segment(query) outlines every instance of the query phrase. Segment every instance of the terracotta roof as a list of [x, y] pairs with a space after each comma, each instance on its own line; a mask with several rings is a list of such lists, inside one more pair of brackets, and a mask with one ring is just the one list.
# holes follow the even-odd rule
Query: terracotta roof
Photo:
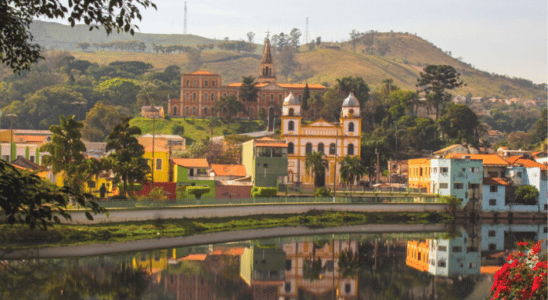
[[481, 266], [480, 269], [480, 273], [483, 274], [493, 274], [495, 273], [503, 267], [499, 266]]
[[452, 153], [454, 154], [449, 154], [444, 158], [464, 158], [465, 156], [469, 158], [470, 159], [476, 159], [483, 160], [484, 167], [485, 166], [508, 166], [509, 164], [508, 162], [498, 155], [496, 154], [470, 154], [456, 153]]
[[244, 254], [245, 248], [231, 248], [229, 249], [219, 249], [214, 251], [209, 254], [210, 255], [214, 256], [215, 255], [223, 255], [240, 256]]
[[207, 71], [199, 70], [191, 73], [193, 75], [215, 75]]
[[12, 163], [13, 166], [20, 167], [31, 170], [36, 170], [40, 169], [40, 166], [37, 164], [23, 157], [20, 157], [15, 160]]
[[183, 258], [182, 259], [182, 260], [197, 261], [204, 261], [207, 257], [207, 255], [205, 254], [190, 254]]
[[423, 164], [430, 163], [430, 159], [428, 158], [419, 158], [415, 159], [410, 159], [406, 162], [409, 164]]
[[188, 168], [206, 168], [210, 166], [205, 158], [179, 158], [177, 159], [172, 159], [173, 163], [180, 166]]
[[47, 136], [41, 135], [19, 135], [15, 136], [14, 134], [13, 141], [16, 143], [43, 143], [47, 138]]
[[548, 170], [548, 167], [545, 165], [524, 157], [525, 156], [511, 156], [506, 159], [507, 162], [511, 165], [521, 165], [524, 167], [531, 168], [538, 167], [542, 170]]
[[510, 184], [503, 178], [483, 178], [483, 184], [486, 185], [502, 185], [507, 186]]
[[260, 143], [260, 142], [255, 144], [256, 147], [272, 147], [283, 148], [287, 148], [288, 146], [285, 142], [273, 143]]
[[217, 164], [211, 164], [211, 168], [212, 168], [216, 176], [236, 176], [243, 177], [247, 175], [246, 170], [244, 165], [237, 165]]
[[[290, 88], [288, 89], [295, 88], [304, 89], [306, 85], [307, 84], [303, 84], [283, 83], [276, 83], [276, 85], [277, 85], [284, 88]], [[310, 90], [311, 89], [326, 89], [326, 87], [320, 84], [308, 84]], [[255, 85], [258, 88], [264, 87], [270, 84], [271, 83], [260, 83]], [[241, 83], [232, 83], [227, 86], [231, 87], [239, 87], [243, 84]]]
[[452, 145], [447, 147], [434, 152], [434, 154], [441, 153], [452, 149], [460, 146], [465, 147], [459, 144], [454, 144]]

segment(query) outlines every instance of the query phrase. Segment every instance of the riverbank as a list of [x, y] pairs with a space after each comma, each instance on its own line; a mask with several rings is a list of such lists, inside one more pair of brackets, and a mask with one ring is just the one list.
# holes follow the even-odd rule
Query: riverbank
[[179, 219], [159, 219], [146, 221], [80, 225], [60, 224], [47, 231], [32, 231], [21, 225], [0, 225], [0, 249], [15, 249], [39, 247], [47, 247], [131, 241], [161, 237], [177, 237], [216, 232], [224, 232], [251, 229], [282, 227], [290, 227], [327, 228], [331, 227], [373, 224], [440, 224], [447, 223], [453, 220], [452, 216], [441, 212], [387, 212], [383, 213], [375, 212], [353, 212], [312, 210], [302, 214], [254, 215], [242, 217]]

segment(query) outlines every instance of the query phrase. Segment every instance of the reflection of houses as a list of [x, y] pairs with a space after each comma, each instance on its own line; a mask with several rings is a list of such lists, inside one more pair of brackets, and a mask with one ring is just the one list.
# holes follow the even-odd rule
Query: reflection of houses
[[285, 271], [286, 254], [282, 251], [276, 248], [264, 248], [256, 246], [252, 246], [245, 249], [240, 259], [240, 276], [252, 289], [253, 299], [258, 300], [274, 300], [278, 298], [278, 287], [284, 283]]
[[531, 241], [535, 241], [545, 239], [547, 238], [548, 226], [545, 224], [512, 224], [508, 225], [504, 224], [481, 224], [481, 231], [482, 239], [481, 246], [481, 250], [488, 253], [504, 251], [507, 249], [513, 249], [517, 242], [526, 240]]
[[[338, 185], [340, 181], [340, 173], [335, 170], [335, 164], [338, 164], [343, 156], [360, 156], [361, 130], [360, 105], [356, 97], [351, 93], [344, 101], [342, 105], [340, 124], [332, 123], [321, 119], [306, 125], [302, 124], [301, 107], [300, 101], [292, 94], [285, 98], [283, 105], [281, 137], [288, 145], [288, 183], [301, 183], [312, 186], [315, 180], [316, 186], [332, 185], [335, 180]], [[307, 174], [305, 167], [306, 155], [314, 152], [319, 152], [325, 154], [325, 158], [328, 162], [328, 166], [324, 173], [316, 178], [311, 174]], [[336, 169], [340, 171], [340, 164]]]
[[266, 137], [254, 140], [243, 143], [242, 150], [242, 162], [246, 169], [247, 175], [251, 177], [251, 181], [254, 186], [269, 187], [276, 187], [278, 183], [282, 183], [287, 175], [287, 168], [288, 162], [287, 153], [288, 145], [282, 141]]
[[[318, 242], [301, 242], [289, 243], [282, 245], [281, 249], [286, 253], [285, 270], [285, 283], [280, 287], [279, 294], [282, 299], [295, 300], [299, 298], [299, 290], [303, 290], [318, 297], [336, 293], [339, 299], [357, 299], [358, 291], [358, 282], [357, 277], [343, 277], [339, 268], [339, 254], [343, 251], [351, 251], [356, 255], [358, 252], [358, 242], [354, 240], [335, 240], [324, 243], [324, 245], [318, 246]], [[305, 261], [311, 261], [312, 259], [319, 260], [321, 264], [319, 279], [314, 280], [305, 278], [305, 275], [310, 272], [304, 269], [311, 264]]]

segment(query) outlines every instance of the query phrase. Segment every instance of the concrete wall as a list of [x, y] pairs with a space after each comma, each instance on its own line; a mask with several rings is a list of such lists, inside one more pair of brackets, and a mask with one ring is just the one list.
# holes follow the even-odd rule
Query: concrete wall
[[215, 199], [236, 199], [251, 198], [251, 185], [217, 185], [215, 188]]

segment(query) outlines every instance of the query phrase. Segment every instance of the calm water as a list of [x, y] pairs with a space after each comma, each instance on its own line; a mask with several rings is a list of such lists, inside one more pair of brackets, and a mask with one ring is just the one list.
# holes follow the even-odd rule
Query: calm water
[[546, 225], [484, 225], [467, 228], [458, 228], [452, 233], [359, 234], [310, 236], [244, 241], [225, 244], [204, 245], [80, 258], [0, 261], [0, 294], [3, 299], [206, 299], [270, 299], [274, 300], [321, 299], [485, 299], [492, 282], [492, 274], [503, 262], [506, 252], [514, 248], [515, 241], [546, 239]]

